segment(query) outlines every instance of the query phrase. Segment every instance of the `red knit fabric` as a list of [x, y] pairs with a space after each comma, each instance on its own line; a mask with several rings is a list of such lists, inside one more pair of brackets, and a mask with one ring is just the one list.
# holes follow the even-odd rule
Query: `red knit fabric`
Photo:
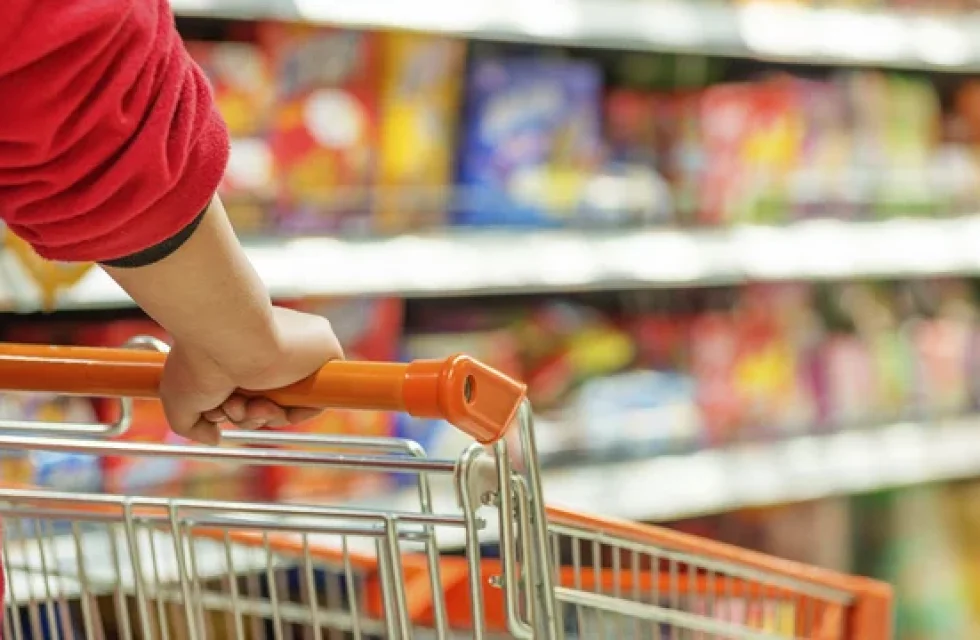
[[[195, 218], [214, 194], [228, 159], [228, 137], [204, 76], [188, 57], [177, 34], [167, 0], [0, 0], [0, 217], [43, 256], [64, 261], [105, 261], [130, 255], [171, 238]], [[0, 572], [0, 604], [5, 586]]]
[[192, 221], [211, 199], [223, 174], [228, 154], [228, 133], [214, 106], [208, 83], [186, 52], [176, 31], [167, 0], [4, 0], [0, 25], [0, 217], [44, 257], [67, 261], [101, 261], [127, 256], [166, 240]]

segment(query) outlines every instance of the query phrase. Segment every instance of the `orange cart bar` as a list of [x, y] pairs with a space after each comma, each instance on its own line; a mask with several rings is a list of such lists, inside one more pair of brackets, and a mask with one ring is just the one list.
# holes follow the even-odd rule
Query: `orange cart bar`
[[[316, 436], [269, 432], [226, 432], [223, 447], [130, 442], [116, 438], [128, 428], [130, 397], [154, 397], [166, 354], [146, 349], [101, 349], [0, 345], [0, 390], [115, 397], [123, 403], [122, 419], [114, 425], [50, 424], [0, 421], [0, 450], [69, 452], [105, 456], [219, 460], [232, 465], [303, 465], [352, 473], [387, 473], [413, 476], [417, 499], [399, 511], [326, 505], [193, 499], [178, 496], [90, 494], [10, 485], [0, 487], [0, 514], [7, 582], [3, 638], [22, 640], [57, 638], [224, 639], [463, 638], [712, 640], [716, 639], [891, 640], [891, 592], [888, 585], [793, 563], [664, 529], [544, 507], [532, 418], [524, 386], [465, 356], [404, 364], [331, 362], [309, 379], [267, 395], [283, 404], [407, 412], [418, 417], [446, 419], [476, 441], [454, 460], [430, 459], [419, 444], [401, 439]], [[456, 504], [436, 505], [433, 488], [439, 481], [453, 488]], [[447, 555], [440, 540], [461, 540], [465, 555]], [[161, 346], [145, 339], [138, 346]]]

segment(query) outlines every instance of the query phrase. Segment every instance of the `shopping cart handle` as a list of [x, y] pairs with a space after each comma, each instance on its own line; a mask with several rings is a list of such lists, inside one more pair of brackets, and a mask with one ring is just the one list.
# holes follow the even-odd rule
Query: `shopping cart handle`
[[[467, 356], [457, 355], [443, 360], [421, 360], [408, 363], [389, 363], [342, 361], [330, 362], [306, 379], [282, 389], [260, 393], [282, 405], [321, 408], [339, 408], [406, 412], [416, 417], [445, 419], [481, 443], [490, 444], [504, 436], [527, 393], [524, 385]], [[10, 344], [0, 344], [0, 390], [105, 397], [156, 398], [166, 354], [145, 350]]]

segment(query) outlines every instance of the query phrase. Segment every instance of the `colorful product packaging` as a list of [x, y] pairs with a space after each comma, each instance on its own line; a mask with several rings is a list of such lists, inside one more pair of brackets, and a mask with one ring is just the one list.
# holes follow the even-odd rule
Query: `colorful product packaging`
[[452, 205], [453, 152], [460, 108], [466, 46], [461, 40], [428, 35], [392, 32], [381, 35], [383, 81], [381, 111], [380, 149], [375, 229], [386, 235], [412, 229], [442, 226]]
[[270, 23], [261, 25], [260, 41], [271, 57], [276, 86], [276, 98], [269, 137], [278, 185], [277, 228], [289, 232], [366, 231], [370, 221], [370, 193], [377, 170], [379, 56], [377, 34], [297, 24]]
[[727, 443], [737, 437], [739, 428], [742, 423], [743, 409], [734, 383], [739, 341], [737, 328], [728, 315], [715, 312], [703, 314], [692, 324], [691, 339], [691, 370], [697, 384], [697, 397], [708, 443], [713, 444]]
[[606, 211], [605, 221], [618, 224], [650, 224], [664, 222], [673, 219], [674, 209], [671, 187], [667, 182], [664, 173], [668, 167], [668, 151], [665, 144], [666, 133], [660, 120], [659, 103], [665, 101], [666, 97], [644, 92], [628, 90], [616, 90], [607, 95], [605, 103], [605, 135], [608, 148], [603, 177], [608, 187], [603, 196], [603, 207]]
[[926, 416], [958, 414], [966, 410], [969, 405], [969, 393], [966, 375], [968, 368], [967, 358], [970, 335], [969, 326], [950, 318], [936, 318], [917, 322], [913, 330], [913, 337], [919, 369], [918, 377], [922, 402], [921, 408]]
[[[0, 479], [12, 483], [43, 486], [68, 491], [100, 491], [103, 486], [103, 475], [98, 457], [75, 452], [25, 451], [0, 451]], [[25, 394], [1, 393], [0, 398], [0, 420], [25, 421], [53, 424], [69, 422], [95, 425], [99, 420], [92, 398], [58, 396], [51, 394]], [[76, 340], [72, 323], [62, 322], [41, 323], [26, 322], [7, 328], [4, 340], [23, 343], [70, 345]], [[4, 430], [0, 424], [0, 434]]]
[[688, 375], [677, 372], [638, 370], [590, 379], [584, 382], [571, 401], [571, 410], [567, 418], [569, 423], [578, 425], [583, 434], [584, 446], [580, 451], [588, 451], [590, 456], [634, 457], [658, 455], [673, 451], [694, 449], [700, 442], [703, 428], [697, 400], [697, 389], [693, 379]]
[[588, 221], [595, 210], [593, 178], [601, 162], [601, 77], [597, 67], [587, 62], [525, 58], [477, 59], [470, 69], [467, 87], [467, 109], [459, 167], [462, 202], [456, 213], [455, 222], [462, 225], [491, 226], [561, 226]]
[[241, 42], [187, 42], [187, 49], [208, 78], [212, 86], [217, 106], [227, 124], [231, 138], [231, 151], [228, 164], [219, 192], [232, 223], [239, 234], [256, 234], [268, 230], [266, 210], [275, 193], [272, 153], [266, 135], [269, 127], [275, 95], [275, 86], [268, 59], [263, 50], [253, 43]]
[[800, 162], [790, 176], [790, 195], [793, 218], [806, 219], [820, 217], [851, 218], [856, 215], [858, 194], [852, 182], [853, 142], [846, 116], [847, 105], [844, 93], [837, 82], [797, 80], [795, 84], [799, 92], [804, 121], [804, 127]]
[[685, 91], [673, 95], [664, 103], [658, 103], [658, 119], [665, 134], [667, 165], [664, 172], [672, 188], [674, 209], [677, 221], [683, 224], [692, 224], [701, 219], [702, 197], [701, 191], [706, 162], [703, 138], [702, 111], [702, 91]]

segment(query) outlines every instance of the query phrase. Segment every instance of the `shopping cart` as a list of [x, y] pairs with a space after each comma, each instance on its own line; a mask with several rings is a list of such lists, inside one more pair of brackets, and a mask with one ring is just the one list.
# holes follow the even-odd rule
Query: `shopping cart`
[[[463, 355], [437, 362], [387, 363], [333, 362], [307, 380], [267, 395], [283, 404], [407, 412], [423, 418], [444, 418], [476, 440], [457, 460], [430, 459], [416, 443], [392, 438], [366, 439], [275, 433], [226, 432], [226, 442], [239, 446], [203, 447], [128, 442], [111, 439], [126, 429], [127, 411], [116, 425], [51, 425], [16, 422], [0, 423], [0, 449], [223, 461], [235, 465], [298, 465], [408, 475], [415, 479], [413, 503], [394, 510], [308, 504], [279, 504], [136, 495], [85, 494], [22, 486], [0, 487], [0, 514], [4, 527], [2, 551], [7, 575], [3, 637], [13, 640], [51, 638], [240, 639], [347, 638], [723, 639], [890, 640], [890, 589], [882, 584], [776, 559], [658, 528], [544, 507], [531, 413], [523, 386]], [[98, 349], [5, 345], [0, 348], [0, 390], [127, 398], [154, 396], [165, 355], [133, 349]], [[433, 488], [440, 480], [455, 490], [454, 504], [436, 505]], [[657, 487], [622, 487], [624, 491], [656, 491]]]

